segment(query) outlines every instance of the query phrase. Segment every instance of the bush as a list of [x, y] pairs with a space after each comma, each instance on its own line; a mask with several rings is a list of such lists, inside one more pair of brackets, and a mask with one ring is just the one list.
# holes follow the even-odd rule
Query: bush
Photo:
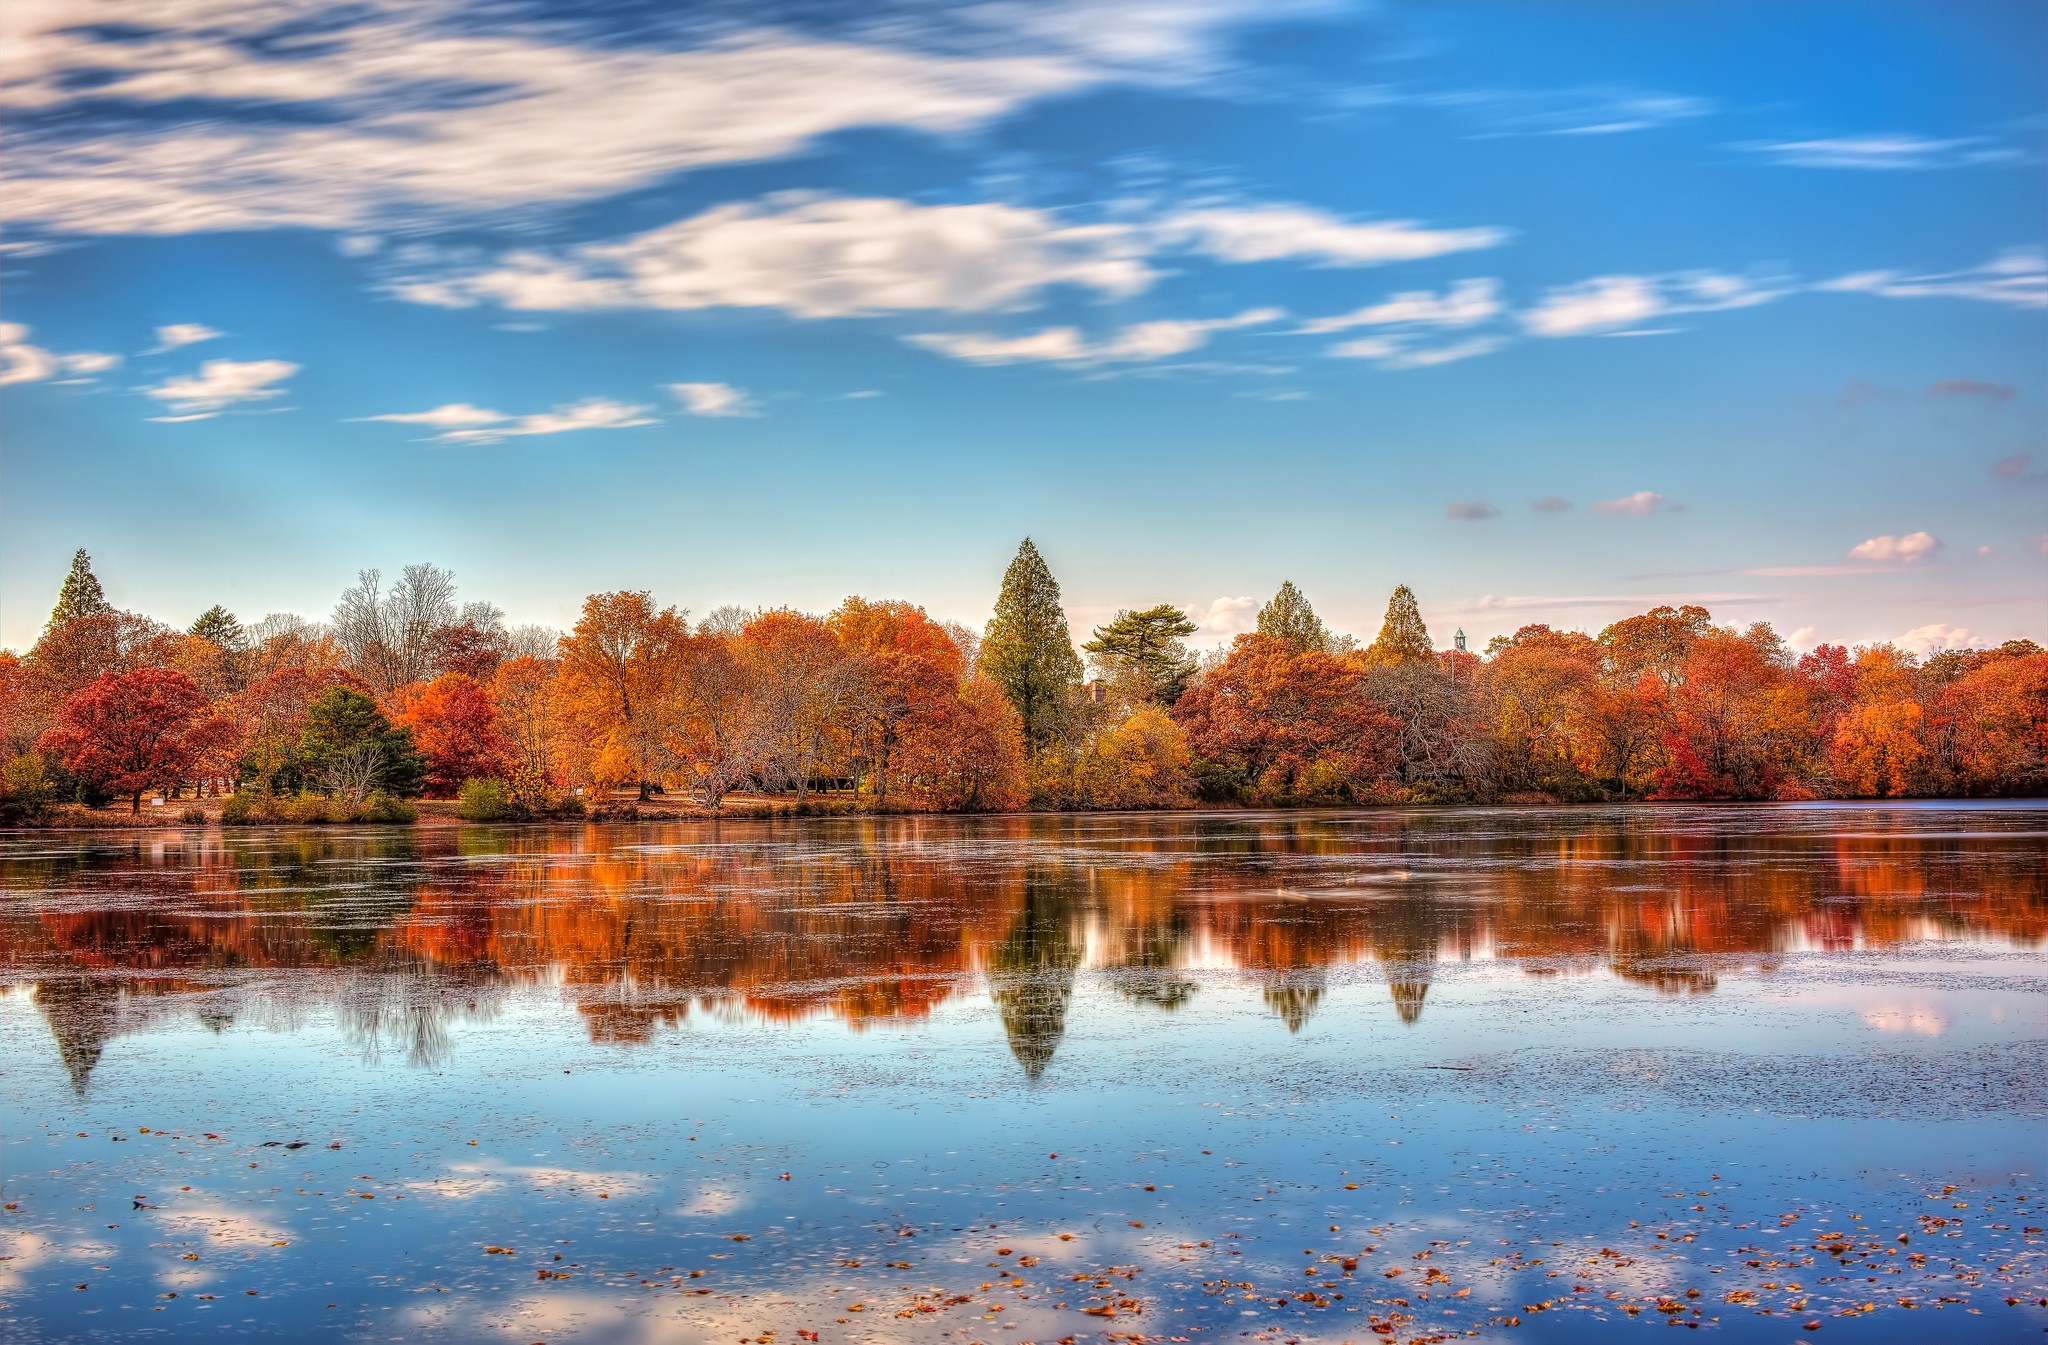
[[360, 810], [347, 820], [375, 823], [411, 823], [417, 821], [418, 813], [415, 807], [385, 792], [379, 791], [371, 794], [365, 801]]
[[459, 790], [458, 815], [466, 820], [480, 822], [502, 821], [513, 817], [517, 812], [505, 783], [495, 779], [470, 779], [463, 782]]
[[0, 772], [0, 822], [27, 822], [39, 820], [47, 813], [55, 800], [55, 792], [48, 778], [44, 759], [39, 753], [31, 752], [14, 758]]
[[273, 799], [267, 792], [253, 789], [243, 789], [235, 792], [224, 801], [221, 812], [221, 822], [225, 825], [246, 825], [275, 819], [271, 808]]
[[207, 820], [204, 809], [195, 805], [182, 809], [179, 816], [180, 824], [189, 825], [204, 825]]

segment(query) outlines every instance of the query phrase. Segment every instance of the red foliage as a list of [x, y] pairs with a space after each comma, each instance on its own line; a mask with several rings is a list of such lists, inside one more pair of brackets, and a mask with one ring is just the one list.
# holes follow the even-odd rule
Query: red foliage
[[1192, 752], [1234, 772], [1252, 799], [1277, 802], [1358, 790], [1384, 774], [1391, 763], [1397, 724], [1364, 693], [1364, 673], [1356, 662], [1256, 634], [1238, 636], [1226, 661], [1176, 703], [1173, 714], [1186, 730]]
[[431, 798], [452, 798], [466, 779], [500, 777], [507, 774], [505, 746], [497, 727], [494, 707], [487, 691], [466, 674], [449, 672], [429, 683], [417, 682], [398, 689], [392, 722], [412, 730], [416, 746], [427, 759], [426, 793]]
[[43, 735], [40, 746], [60, 759], [71, 772], [114, 793], [130, 795], [132, 810], [139, 812], [144, 789], [173, 786], [190, 771], [204, 743], [195, 740], [196, 719], [207, 706], [203, 695], [186, 675], [161, 668], [144, 668], [130, 673], [103, 674], [70, 697], [60, 709], [55, 726]]

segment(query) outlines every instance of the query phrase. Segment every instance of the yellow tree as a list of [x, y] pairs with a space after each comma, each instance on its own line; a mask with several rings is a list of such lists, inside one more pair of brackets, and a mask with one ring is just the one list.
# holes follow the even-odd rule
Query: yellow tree
[[646, 799], [659, 772], [661, 739], [659, 707], [668, 663], [688, 635], [684, 614], [672, 607], [657, 609], [647, 591], [619, 591], [589, 596], [576, 626], [561, 642], [558, 693], [564, 715], [582, 733], [589, 755], [589, 771], [598, 786], [637, 783], [641, 799]]

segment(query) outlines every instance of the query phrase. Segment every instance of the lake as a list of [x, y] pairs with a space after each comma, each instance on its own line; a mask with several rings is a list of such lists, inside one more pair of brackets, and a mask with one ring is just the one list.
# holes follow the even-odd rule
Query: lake
[[740, 821], [645, 826], [21, 833], [0, 840], [0, 1061], [5, 1078], [0, 1318], [9, 1341], [188, 1340], [611, 1342], [1595, 1340], [1691, 1327], [1744, 1341], [2038, 1341], [2048, 1323], [2044, 946], [2048, 926], [2048, 805], [1605, 808]]

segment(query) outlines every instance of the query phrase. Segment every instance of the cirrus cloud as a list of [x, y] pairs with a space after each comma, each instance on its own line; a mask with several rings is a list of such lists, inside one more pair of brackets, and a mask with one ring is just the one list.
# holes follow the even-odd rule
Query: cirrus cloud
[[489, 444], [513, 437], [548, 435], [582, 430], [632, 428], [658, 424], [649, 407], [595, 396], [545, 412], [516, 416], [464, 403], [452, 403], [419, 412], [384, 414], [360, 418], [367, 421], [423, 425], [442, 430], [430, 442], [457, 444]]
[[943, 333], [921, 334], [908, 338], [911, 342], [956, 359], [987, 365], [1032, 362], [1049, 362], [1077, 365], [1150, 361], [1173, 357], [1205, 345], [1211, 333], [1272, 323], [1286, 316], [1281, 309], [1253, 309], [1226, 319], [1166, 319], [1130, 325], [1102, 339], [1090, 341], [1075, 326], [1056, 327], [1016, 337]]
[[169, 415], [156, 418], [167, 422], [210, 418], [233, 404], [271, 399], [285, 394], [283, 383], [301, 369], [296, 363], [277, 359], [238, 361], [221, 359], [205, 361], [196, 374], [170, 378], [156, 386], [144, 389], [145, 394], [168, 405]]

